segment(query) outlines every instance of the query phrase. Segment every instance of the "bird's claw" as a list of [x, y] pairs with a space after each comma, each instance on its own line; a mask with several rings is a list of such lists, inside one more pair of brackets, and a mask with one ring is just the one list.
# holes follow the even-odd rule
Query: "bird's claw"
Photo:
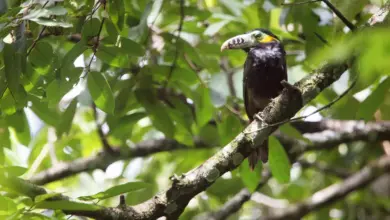
[[299, 91], [301, 90], [297, 87], [291, 84], [285, 80], [283, 80], [279, 83], [283, 84], [281, 85], [288, 90], [292, 90]]
[[262, 122], [264, 121], [263, 117], [262, 117], [261, 113], [258, 113], [254, 115], [254, 118]]

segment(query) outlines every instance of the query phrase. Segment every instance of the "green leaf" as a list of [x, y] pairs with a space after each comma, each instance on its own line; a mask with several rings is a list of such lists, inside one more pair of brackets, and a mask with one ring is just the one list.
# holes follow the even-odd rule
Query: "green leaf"
[[[198, 82], [198, 79], [196, 73], [192, 70], [178, 66], [176, 66], [173, 70], [171, 74], [170, 81], [170, 83], [179, 82], [185, 83], [187, 85], [192, 85], [197, 82]], [[171, 71], [171, 66], [169, 65], [149, 65], [142, 68], [141, 72], [145, 74], [151, 74], [155, 79], [163, 82], [166, 81], [166, 80], [168, 76]]]
[[5, 68], [4, 69], [8, 87], [12, 96], [16, 103], [18, 108], [22, 108], [27, 101], [26, 97], [26, 93], [23, 87], [20, 83], [20, 78], [22, 71], [21, 66], [22, 68], [22, 59], [25, 59], [25, 56], [15, 50], [14, 44], [5, 44], [3, 54], [4, 64]]
[[70, 23], [62, 21], [58, 21], [53, 19], [37, 18], [32, 18], [28, 20], [35, 22], [40, 25], [52, 27], [55, 27], [70, 28], [74, 26]]
[[145, 53], [145, 49], [139, 44], [132, 40], [122, 37], [121, 38], [121, 48], [125, 50], [127, 53], [128, 54], [134, 56], [143, 56]]
[[39, 195], [35, 197], [34, 198], [34, 202], [37, 203], [41, 202], [46, 200], [60, 195], [60, 193], [47, 193], [49, 194], [45, 194]]
[[116, 196], [122, 194], [131, 192], [150, 187], [151, 185], [147, 183], [141, 182], [129, 182], [124, 184], [115, 186], [104, 191], [90, 196], [83, 196], [78, 198], [81, 200], [87, 201], [96, 199], [101, 200]]
[[51, 125], [53, 126], [57, 126], [58, 122], [58, 119], [59, 115], [54, 111], [48, 108], [48, 104], [46, 102], [42, 101], [37, 98], [33, 96], [29, 96], [29, 98], [32, 103], [31, 107], [30, 107], [37, 116], [46, 123]]
[[302, 140], [309, 144], [312, 144], [312, 142], [308, 139], [303, 136], [299, 131], [289, 124], [285, 124], [279, 127], [279, 128], [281, 132], [293, 138], [297, 139]]
[[94, 18], [90, 20], [87, 20], [83, 26], [82, 33], [82, 39], [86, 42], [88, 42], [91, 38], [96, 36], [98, 35], [101, 24], [101, 22], [99, 19], [95, 18]]
[[6, 166], [8, 167], [4, 167], [0, 168], [0, 172], [6, 172], [8, 175], [13, 176], [20, 176], [24, 174], [27, 170], [28, 169], [23, 167], [17, 166]]
[[88, 88], [93, 100], [97, 107], [98, 107], [104, 111], [109, 114], [113, 114], [114, 113], [115, 105], [115, 100], [113, 94], [109, 85], [106, 79], [102, 73], [96, 72], [91, 72], [89, 73], [88, 74]]
[[200, 85], [194, 93], [194, 97], [196, 116], [196, 120], [199, 127], [201, 127], [205, 125], [212, 118], [213, 114], [213, 107], [208, 89], [201, 86]]
[[110, 19], [106, 19], [104, 25], [106, 31], [108, 35], [108, 36], [103, 39], [104, 42], [110, 44], [114, 44], [118, 41], [117, 40], [119, 34], [118, 31], [116, 27]]
[[110, 135], [112, 135], [121, 139], [126, 139], [130, 137], [131, 137], [132, 131], [134, 124], [138, 122], [141, 119], [146, 117], [147, 116], [145, 112], [136, 112], [131, 114], [118, 118], [118, 120], [114, 122], [114, 126], [111, 125], [111, 122], [108, 122], [111, 129], [110, 130]]
[[122, 30], [124, 22], [125, 14], [126, 16], [125, 9], [125, 5], [123, 1], [111, 0], [110, 0], [108, 4], [108, 10], [110, 17], [112, 20], [112, 22], [117, 24], [118, 28]]
[[48, 43], [39, 41], [36, 45], [32, 50], [28, 58], [31, 63], [36, 66], [43, 67], [50, 65], [54, 55], [53, 50], [50, 44]]
[[67, 14], [67, 10], [63, 7], [59, 5], [49, 8], [41, 8], [29, 11], [29, 13], [25, 15], [22, 19], [27, 20], [33, 20], [42, 17], [48, 18], [53, 15], [58, 16], [64, 15]]
[[16, 7], [8, 8], [8, 9], [5, 13], [1, 15], [0, 19], [0, 23], [6, 22], [8, 21], [18, 14], [22, 8], [23, 7], [18, 6]]
[[224, 27], [224, 26], [230, 22], [230, 20], [223, 20], [212, 24], [208, 26], [206, 30], [204, 31], [204, 35], [209, 36], [213, 36], [220, 31], [220, 29]]
[[14, 28], [14, 27], [10, 25], [5, 27], [4, 27], [0, 29], [0, 38], [2, 39], [8, 35]]
[[106, 63], [114, 67], [125, 68], [130, 68], [131, 64], [128, 54], [123, 49], [116, 46], [108, 46], [100, 45], [98, 50], [96, 54], [97, 57], [105, 63]]
[[[22, 216], [21, 220], [47, 220], [60, 219], [58, 218], [51, 218], [42, 214], [31, 212], [24, 212]], [[9, 220], [8, 218], [7, 220]]]
[[134, 92], [139, 103], [144, 107], [146, 111], [149, 115], [152, 122], [155, 127], [162, 132], [168, 137], [172, 138], [174, 134], [175, 128], [173, 123], [169, 116], [165, 107], [157, 100], [155, 95], [152, 91], [151, 89], [139, 89]]
[[11, 199], [7, 197], [0, 195], [0, 209], [1, 211], [5, 211], [9, 213], [10, 213], [17, 210], [17, 204]]
[[25, 208], [20, 208], [22, 209], [19, 209], [15, 212], [13, 213], [9, 216], [8, 216], [6, 220], [18, 220], [20, 219], [20, 215], [24, 212], [25, 212]]
[[390, 77], [388, 77], [382, 81], [375, 89], [359, 106], [359, 108], [357, 114], [357, 118], [359, 119], [368, 120], [372, 119], [373, 115], [383, 102], [388, 91], [389, 91], [390, 85]]
[[282, 8], [275, 8], [270, 11], [270, 27], [271, 29], [275, 29], [280, 30], [281, 28], [279, 23], [282, 11]]
[[224, 145], [228, 143], [238, 135], [242, 129], [242, 125], [239, 119], [235, 116], [231, 114], [230, 114], [219, 123], [218, 124], [218, 129], [221, 139], [221, 144]]
[[50, 15], [54, 15], [58, 16], [65, 15], [68, 13], [67, 9], [60, 5], [55, 5], [54, 7], [46, 8], [46, 10], [48, 10]]
[[269, 166], [272, 174], [275, 179], [280, 183], [285, 183], [289, 182], [290, 178], [290, 173], [291, 165], [288, 157], [286, 152], [284, 148], [280, 143], [275, 137], [271, 136], [270, 138], [269, 136]]
[[44, 209], [48, 209], [70, 211], [75, 211], [79, 210], [88, 211], [95, 211], [101, 209], [101, 207], [91, 204], [84, 203], [72, 201], [65, 200], [61, 200], [59, 201], [43, 201], [39, 203], [37, 203], [35, 207], [37, 208]]
[[65, 94], [69, 92], [72, 88], [73, 87], [73, 83], [71, 83], [65, 80], [59, 80], [55, 79], [47, 86], [46, 91], [48, 103], [49, 108], [56, 108], [59, 102]]
[[254, 192], [257, 186], [260, 182], [262, 175], [262, 164], [260, 161], [257, 165], [253, 171], [250, 169], [248, 161], [245, 161], [241, 163], [239, 170], [241, 179], [243, 183], [249, 191]]
[[82, 40], [78, 42], [78, 43], [73, 46], [71, 50], [69, 50], [63, 59], [61, 66], [61, 68], [65, 67], [69, 65], [73, 65], [73, 63], [78, 56], [79, 56], [88, 48], [85, 42], [85, 41]]
[[71, 129], [73, 119], [76, 111], [77, 103], [77, 98], [74, 98], [65, 111], [60, 118], [60, 122], [58, 126], [57, 127], [57, 136], [60, 137], [61, 137], [63, 133], [68, 134], [70, 129]]
[[20, 110], [14, 114], [7, 117], [6, 117], [8, 125], [13, 128], [16, 134], [16, 137], [18, 141], [22, 144], [26, 146], [28, 146], [29, 143], [31, 138], [30, 133], [30, 128], [25, 114], [24, 111]]

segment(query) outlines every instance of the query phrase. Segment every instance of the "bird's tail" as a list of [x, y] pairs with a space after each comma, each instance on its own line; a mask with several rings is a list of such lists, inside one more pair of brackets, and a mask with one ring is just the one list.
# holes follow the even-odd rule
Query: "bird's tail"
[[264, 163], [266, 163], [268, 160], [268, 139], [266, 139], [262, 144], [262, 145], [258, 147], [250, 154], [248, 158], [250, 170], [251, 168], [252, 172], [255, 168], [259, 160], [259, 159]]

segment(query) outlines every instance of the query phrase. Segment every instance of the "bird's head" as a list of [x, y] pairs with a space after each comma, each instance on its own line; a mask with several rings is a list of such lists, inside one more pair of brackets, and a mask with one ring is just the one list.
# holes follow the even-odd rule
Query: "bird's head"
[[279, 40], [277, 36], [272, 33], [268, 30], [264, 29], [255, 29], [245, 34], [239, 35], [238, 35], [227, 40], [223, 43], [221, 47], [221, 51], [229, 49], [238, 49], [249, 50], [249, 48], [255, 47], [261, 44], [272, 42], [279, 42]]

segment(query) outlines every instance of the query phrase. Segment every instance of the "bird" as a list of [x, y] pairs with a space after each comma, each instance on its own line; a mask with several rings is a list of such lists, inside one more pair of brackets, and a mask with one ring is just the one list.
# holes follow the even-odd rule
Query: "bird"
[[[243, 50], [247, 55], [244, 66], [243, 81], [243, 95], [246, 114], [251, 122], [256, 119], [262, 120], [258, 113], [262, 111], [272, 100], [280, 94], [284, 87], [281, 82], [284, 80], [287, 81], [286, 54], [284, 47], [279, 38], [269, 30], [262, 28], [257, 28], [246, 33], [232, 37], [224, 42], [221, 46], [221, 52], [226, 50], [237, 49]], [[253, 172], [260, 158], [263, 163], [267, 163], [268, 159], [268, 138], [262, 144], [251, 152], [248, 158], [250, 168]]]

